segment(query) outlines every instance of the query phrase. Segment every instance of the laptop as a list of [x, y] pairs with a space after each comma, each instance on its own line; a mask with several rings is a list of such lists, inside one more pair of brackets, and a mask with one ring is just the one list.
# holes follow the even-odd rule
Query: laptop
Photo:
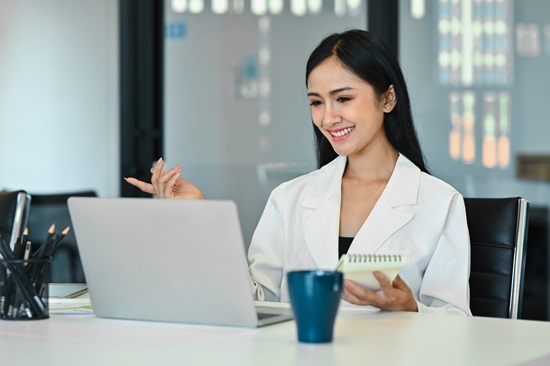
[[253, 295], [236, 202], [225, 200], [177, 200], [142, 198], [118, 198], [72, 197], [67, 201], [93, 309], [97, 317], [234, 326], [257, 327], [293, 319], [290, 308], [262, 307], [262, 312], [258, 312]]

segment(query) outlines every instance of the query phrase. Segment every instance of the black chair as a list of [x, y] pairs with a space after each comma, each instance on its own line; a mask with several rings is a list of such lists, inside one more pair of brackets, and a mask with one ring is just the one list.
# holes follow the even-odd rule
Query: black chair
[[68, 209], [67, 201], [69, 197], [76, 196], [97, 197], [96, 191], [91, 190], [84, 191], [50, 194], [31, 194], [31, 202], [28, 221], [29, 239], [33, 244], [33, 248], [38, 247], [42, 242], [48, 230], [52, 224], [55, 224], [56, 232], [60, 232], [67, 227], [71, 227], [69, 232], [62, 241], [59, 247], [54, 253], [52, 257], [50, 281], [54, 283], [59, 282], [85, 283], [85, 279], [73, 229]]
[[29, 195], [24, 191], [21, 190], [17, 191], [0, 191], [0, 234], [1, 239], [8, 243], [12, 249], [16, 240], [21, 237], [26, 227], [29, 209]]
[[528, 212], [529, 204], [527, 200], [519, 197], [513, 198], [464, 198], [471, 243], [470, 305], [473, 316], [481, 316], [517, 319], [521, 311], [527, 241]]

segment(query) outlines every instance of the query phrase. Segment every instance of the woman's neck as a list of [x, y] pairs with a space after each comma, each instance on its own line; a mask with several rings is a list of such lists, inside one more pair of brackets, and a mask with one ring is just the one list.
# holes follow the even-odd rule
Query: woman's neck
[[389, 147], [377, 150], [368, 154], [359, 154], [348, 156], [348, 161], [344, 174], [345, 178], [358, 179], [362, 181], [383, 180], [388, 180], [393, 172], [399, 153], [393, 146], [389, 145]]

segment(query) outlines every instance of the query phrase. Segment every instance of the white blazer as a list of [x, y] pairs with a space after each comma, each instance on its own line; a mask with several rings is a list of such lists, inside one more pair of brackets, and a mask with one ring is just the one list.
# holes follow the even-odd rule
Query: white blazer
[[[388, 251], [406, 251], [410, 257], [410, 264], [400, 271], [400, 276], [408, 285], [417, 301], [420, 312], [439, 312], [471, 315], [469, 307], [470, 244], [463, 198], [456, 190], [444, 182], [423, 172], [404, 156], [400, 154], [391, 177], [369, 216], [358, 232], [349, 249], [349, 253], [372, 253]], [[338, 261], [338, 247], [342, 177], [347, 161], [347, 157], [341, 156], [322, 168], [282, 184], [273, 190], [254, 233], [248, 253], [249, 267], [256, 298], [260, 300], [289, 302], [286, 272], [299, 269], [335, 269]]]

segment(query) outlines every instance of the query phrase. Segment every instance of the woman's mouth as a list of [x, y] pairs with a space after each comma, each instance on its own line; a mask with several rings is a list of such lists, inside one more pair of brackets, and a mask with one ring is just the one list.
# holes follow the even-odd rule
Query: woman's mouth
[[354, 130], [354, 127], [347, 127], [349, 128], [345, 128], [336, 130], [329, 130], [330, 135], [331, 134], [333, 142], [334, 141], [339, 141], [344, 139], [348, 137], [350, 133]]

